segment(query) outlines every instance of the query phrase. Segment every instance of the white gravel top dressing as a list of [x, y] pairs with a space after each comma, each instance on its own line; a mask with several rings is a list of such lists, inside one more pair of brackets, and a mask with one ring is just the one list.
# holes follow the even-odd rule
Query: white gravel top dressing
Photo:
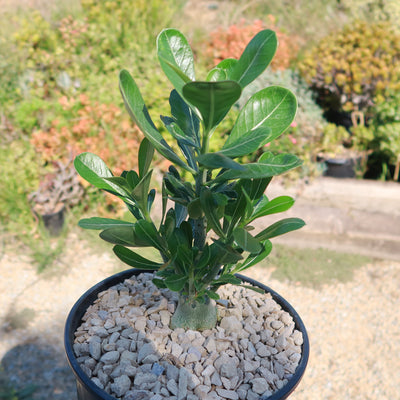
[[267, 398], [286, 384], [295, 371], [301, 356], [302, 334], [295, 327], [292, 317], [273, 300], [270, 294], [261, 294], [242, 287], [226, 286], [219, 289], [220, 298], [227, 300], [227, 307], [218, 305], [219, 322], [217, 328], [200, 332], [180, 329], [170, 330], [169, 323], [177, 303], [177, 295], [165, 289], [158, 289], [151, 281], [153, 275], [146, 273], [132, 278], [101, 293], [83, 317], [83, 323], [75, 333], [74, 351], [82, 368], [95, 384], [118, 399], [129, 400], [137, 399], [148, 400], [242, 399], [253, 400]]

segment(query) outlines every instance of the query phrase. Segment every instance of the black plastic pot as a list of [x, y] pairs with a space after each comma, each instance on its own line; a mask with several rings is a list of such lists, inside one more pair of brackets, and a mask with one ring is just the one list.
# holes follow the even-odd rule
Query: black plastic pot
[[327, 167], [324, 175], [326, 176], [338, 178], [353, 178], [356, 176], [355, 169], [356, 163], [354, 158], [340, 158], [336, 159], [327, 159], [325, 162]]
[[64, 205], [61, 205], [55, 212], [43, 214], [39, 215], [43, 222], [44, 227], [46, 228], [50, 235], [51, 236], [59, 236], [62, 231], [64, 224], [65, 209]]
[[[93, 383], [80, 367], [73, 351], [74, 333], [81, 324], [81, 320], [87, 309], [97, 298], [98, 293], [102, 292], [112, 286], [122, 282], [133, 275], [137, 275], [145, 271], [137, 269], [130, 269], [109, 277], [94, 286], [81, 296], [81, 297], [75, 304], [69, 314], [66, 323], [64, 335], [65, 349], [68, 361], [72, 369], [76, 379], [77, 387], [78, 400], [115, 400], [115, 397], [108, 394]], [[287, 312], [291, 315], [295, 323], [296, 329], [302, 332], [303, 337], [302, 354], [299, 364], [294, 374], [285, 386], [268, 398], [268, 400], [281, 400], [285, 399], [294, 391], [304, 374], [309, 356], [309, 342], [307, 333], [304, 325], [300, 317], [292, 306], [282, 297], [277, 293], [266, 286], [254, 280], [238, 274], [237, 276], [245, 282], [260, 288], [266, 292], [270, 293], [275, 301]]]

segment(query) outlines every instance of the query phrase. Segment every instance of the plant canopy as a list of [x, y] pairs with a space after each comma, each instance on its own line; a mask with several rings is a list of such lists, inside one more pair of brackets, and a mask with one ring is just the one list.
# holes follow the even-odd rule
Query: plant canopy
[[[75, 168], [82, 177], [95, 186], [120, 198], [134, 217], [134, 222], [95, 217], [81, 220], [78, 224], [83, 228], [101, 230], [100, 238], [115, 245], [113, 251], [122, 261], [135, 268], [156, 270], [155, 285], [180, 293], [180, 301], [171, 322], [171, 326], [202, 330], [213, 327], [216, 322], [216, 308], [212, 301], [219, 299], [217, 291], [222, 284], [243, 284], [235, 275], [263, 260], [273, 248], [269, 239], [303, 227], [304, 222], [297, 218], [285, 218], [254, 234], [252, 224], [256, 219], [288, 210], [295, 201], [286, 195], [271, 199], [264, 194], [272, 178], [299, 166], [301, 162], [295, 155], [263, 153], [257, 162], [241, 163], [237, 158], [253, 153], [281, 135], [291, 124], [296, 114], [297, 104], [295, 96], [287, 89], [277, 86], [268, 87], [254, 94], [243, 107], [223, 146], [218, 151], [210, 152], [210, 141], [215, 130], [240, 97], [244, 87], [253, 81], [267, 68], [277, 49], [277, 39], [274, 32], [267, 29], [258, 33], [250, 42], [239, 59], [225, 59], [211, 70], [204, 81], [196, 81], [193, 53], [184, 34], [174, 29], [165, 29], [157, 37], [158, 58], [162, 69], [174, 88], [169, 97], [171, 116], [161, 116], [162, 122], [177, 144], [176, 149], [169, 145], [153, 122], [136, 83], [128, 71], [122, 70], [119, 76], [119, 86], [127, 111], [144, 135], [138, 154], [138, 171], [126, 171], [116, 177], [97, 154], [81, 153], [75, 160]], [[157, 193], [151, 186], [152, 171], [151, 165], [155, 150], [172, 163], [162, 179], [162, 215], [156, 221], [150, 213]], [[155, 261], [141, 255], [134, 248], [154, 247], [160, 253], [162, 261]], [[184, 179], [190, 173], [190, 179]]]

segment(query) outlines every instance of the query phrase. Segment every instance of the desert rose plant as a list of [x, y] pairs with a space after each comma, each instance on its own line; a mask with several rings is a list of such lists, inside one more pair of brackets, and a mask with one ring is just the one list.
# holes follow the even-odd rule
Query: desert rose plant
[[[196, 80], [192, 50], [183, 34], [174, 29], [165, 29], [158, 35], [157, 42], [158, 58], [162, 69], [174, 87], [169, 98], [171, 116], [161, 116], [161, 120], [181, 151], [180, 156], [165, 140], [151, 119], [136, 82], [126, 70], [121, 71], [119, 77], [120, 90], [127, 109], [133, 120], [145, 136], [138, 151], [138, 171], [126, 171], [116, 177], [99, 157], [90, 153], [80, 154], [75, 160], [75, 168], [82, 177], [95, 186], [120, 197], [134, 217], [134, 222], [95, 217], [81, 220], [78, 224], [83, 228], [101, 230], [100, 237], [106, 241], [114, 244], [113, 252], [124, 262], [133, 267], [156, 271], [153, 284], [179, 293], [178, 305], [171, 321], [171, 327], [198, 330], [213, 328], [217, 320], [217, 309], [214, 301], [219, 299], [217, 291], [221, 285], [229, 284], [242, 285], [241, 280], [234, 275], [254, 265], [268, 256], [272, 248], [270, 239], [303, 226], [304, 222], [297, 218], [285, 218], [255, 233], [252, 223], [259, 218], [288, 210], [295, 203], [291, 197], [285, 196], [270, 199], [264, 194], [273, 176], [284, 173], [300, 165], [301, 161], [295, 155], [263, 153], [256, 163], [241, 164], [234, 159], [252, 153], [278, 137], [289, 127], [295, 116], [297, 105], [294, 95], [287, 89], [277, 86], [267, 87], [254, 94], [243, 107], [222, 148], [215, 152], [210, 152], [210, 141], [215, 130], [241, 95], [243, 88], [255, 79], [267, 68], [277, 48], [276, 34], [270, 30], [262, 30], [250, 41], [239, 59], [225, 59], [210, 71], [204, 81]], [[156, 195], [155, 189], [150, 189], [152, 173], [151, 164], [155, 149], [172, 164], [163, 176], [161, 216], [153, 217], [151, 211]], [[161, 255], [160, 260], [150, 260], [130, 248], [154, 247]]]

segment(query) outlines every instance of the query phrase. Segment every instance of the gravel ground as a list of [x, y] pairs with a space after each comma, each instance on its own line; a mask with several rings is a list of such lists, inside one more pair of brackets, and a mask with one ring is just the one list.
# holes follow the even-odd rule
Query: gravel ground
[[[393, 261], [381, 261], [366, 266], [355, 272], [354, 279], [350, 282], [324, 286], [320, 291], [271, 279], [269, 271], [255, 268], [249, 270], [248, 275], [268, 285], [286, 298], [301, 315], [309, 333], [311, 348], [310, 360], [305, 376], [291, 399], [295, 400], [340, 398], [356, 400], [379, 399], [399, 399], [398, 384], [400, 380], [400, 310], [398, 306], [400, 289], [400, 263]], [[32, 383], [38, 386], [33, 398], [38, 399], [75, 400], [74, 378], [67, 365], [63, 352], [63, 328], [66, 317], [72, 305], [85, 290], [114, 271], [120, 266], [110, 253], [99, 255], [91, 253], [84, 244], [72, 235], [68, 240], [65, 253], [55, 272], [38, 277], [28, 258], [22, 255], [16, 257], [11, 253], [4, 253], [0, 261], [0, 336], [0, 357], [6, 375], [19, 387]]]

